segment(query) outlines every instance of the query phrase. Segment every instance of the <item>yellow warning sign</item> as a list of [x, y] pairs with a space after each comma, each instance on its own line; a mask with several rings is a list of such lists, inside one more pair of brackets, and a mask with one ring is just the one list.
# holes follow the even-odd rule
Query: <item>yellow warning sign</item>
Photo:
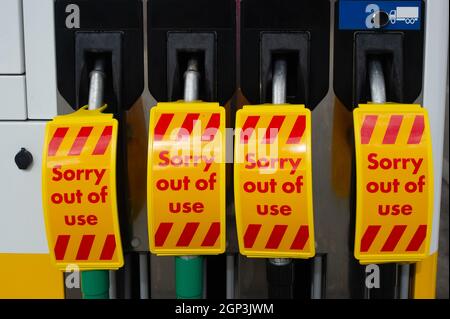
[[117, 122], [111, 115], [100, 113], [104, 108], [97, 110], [89, 110], [85, 107], [72, 114], [56, 117], [47, 124], [43, 154], [43, 195], [43, 201], [49, 249], [59, 269], [64, 269], [69, 265], [77, 265], [81, 270], [96, 269], [117, 269], [123, 265], [123, 257], [117, 212], [116, 195], [116, 164]]
[[385, 104], [362, 105], [353, 111], [356, 154], [357, 191], [355, 256], [362, 263], [375, 263], [408, 261], [412, 262], [424, 259], [428, 254], [432, 224], [433, 178], [431, 142], [427, 110], [417, 105]]
[[225, 109], [216, 103], [203, 103], [199, 102], [185, 103], [180, 101], [173, 103], [160, 103], [151, 110], [150, 119], [148, 174], [148, 214], [150, 251], [159, 255], [176, 255], [219, 254], [224, 252], [225, 248]]
[[308, 258], [315, 255], [312, 195], [311, 148], [311, 112], [302, 105], [261, 105], [259, 106], [246, 106], [237, 112], [235, 140], [235, 156], [234, 171], [236, 216], [239, 245], [241, 254], [251, 257], [294, 258]]

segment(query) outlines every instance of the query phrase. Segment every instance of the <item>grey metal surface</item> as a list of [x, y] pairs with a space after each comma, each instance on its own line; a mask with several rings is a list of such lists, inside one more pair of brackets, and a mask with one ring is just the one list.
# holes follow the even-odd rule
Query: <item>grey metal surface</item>
[[288, 258], [270, 258], [269, 261], [272, 264], [276, 266], [285, 266], [291, 263], [292, 261], [292, 259]]
[[235, 258], [234, 254], [230, 254], [226, 256], [226, 298], [229, 299], [234, 299], [235, 297]]
[[351, 225], [351, 210], [350, 201], [351, 191], [352, 147], [352, 115], [335, 96], [333, 90], [333, 82], [334, 12], [334, 0], [331, 4], [330, 43], [330, 66], [329, 89], [328, 94], [312, 112], [312, 128], [313, 136], [312, 141], [313, 175], [313, 197], [316, 244], [316, 254], [326, 254], [326, 264], [324, 269], [326, 284], [323, 294], [324, 298], [350, 298], [351, 292], [351, 281], [350, 277], [353, 255], [350, 244], [353, 237]]
[[[202, 298], [205, 299], [206, 299], [207, 295], [207, 271], [208, 271], [206, 263], [206, 258], [203, 258], [203, 285]], [[195, 256], [198, 258], [201, 258], [197, 256]]]
[[116, 271], [112, 270], [110, 270], [109, 273], [109, 280], [110, 284], [109, 291], [109, 299], [117, 299], [117, 284]]
[[272, 85], [272, 104], [282, 104], [286, 103], [286, 97], [287, 67], [287, 63], [284, 59], [279, 59], [274, 62], [273, 72]]
[[369, 61], [369, 77], [371, 96], [373, 103], [386, 103], [386, 96], [385, 81], [383, 69], [381, 61], [377, 59], [373, 59]]
[[[140, 149], [143, 148], [138, 154], [135, 150], [132, 165], [129, 165], [129, 176], [134, 175], [134, 179], [128, 181], [131, 187], [129, 188], [130, 196], [131, 208], [129, 221], [132, 226], [131, 231], [132, 233], [130, 247], [132, 251], [141, 252], [148, 252], [149, 250], [146, 192], [147, 153], [148, 141], [149, 114], [151, 108], [156, 104], [156, 100], [153, 98], [148, 89], [148, 72], [147, 49], [147, 28], [143, 28], [144, 56], [144, 90], [141, 97], [131, 108], [127, 113], [127, 117], [128, 125], [127, 129], [128, 133], [128, 144]], [[143, 13], [144, 25], [147, 25], [147, 0], [143, 1]]]
[[399, 267], [400, 278], [399, 279], [399, 292], [398, 299], [408, 299], [409, 297], [409, 291], [410, 265], [408, 264], [400, 264]]
[[131, 299], [132, 297], [132, 275], [133, 277], [132, 270], [132, 266], [131, 268], [132, 263], [132, 259], [130, 254], [125, 254], [124, 257], [124, 268], [123, 266], [124, 272], [124, 299]]
[[352, 135], [351, 114], [335, 97], [331, 90], [326, 97], [312, 112], [312, 129], [314, 136], [312, 140], [313, 176], [313, 196], [315, 231], [317, 247], [316, 254], [326, 254], [327, 258], [326, 268], [324, 272], [326, 276], [325, 298], [350, 298], [350, 277], [351, 261], [353, 257], [353, 252], [350, 247], [350, 243], [353, 236], [350, 225], [351, 219], [350, 194], [352, 150], [351, 135]]
[[441, 204], [440, 227], [440, 236], [439, 243], [438, 260], [437, 283], [437, 293], [436, 297], [439, 299], [449, 299], [449, 185], [444, 182], [442, 186], [441, 197]]
[[173, 257], [162, 256], [158, 256], [152, 255], [151, 260], [151, 297], [154, 299], [172, 299], [176, 298], [175, 287], [175, 266]]
[[440, 234], [438, 256], [437, 287], [437, 298], [442, 299], [449, 299], [449, 223], [449, 167], [449, 81], [447, 78], [446, 111], [444, 150], [444, 159], [443, 180], [441, 194], [441, 203], [440, 226]]
[[321, 299], [322, 297], [322, 284], [323, 262], [323, 256], [320, 256], [320, 255], [313, 258], [313, 267], [311, 285], [311, 299]]
[[103, 72], [104, 68], [103, 61], [98, 59], [95, 64], [94, 69], [90, 73], [89, 97], [88, 106], [88, 110], [94, 110], [100, 108], [103, 104], [104, 91], [105, 73]]
[[243, 299], [264, 299], [268, 297], [268, 290], [266, 276], [266, 259], [248, 258], [239, 254], [237, 263], [237, 287], [236, 298]]
[[195, 59], [189, 59], [187, 69], [184, 75], [185, 80], [184, 89], [184, 101], [189, 102], [193, 101], [198, 100], [199, 92], [199, 88], [200, 74], [198, 70], [198, 61]]
[[140, 299], [149, 299], [149, 266], [147, 253], [140, 253], [139, 256], [139, 271], [140, 293]]

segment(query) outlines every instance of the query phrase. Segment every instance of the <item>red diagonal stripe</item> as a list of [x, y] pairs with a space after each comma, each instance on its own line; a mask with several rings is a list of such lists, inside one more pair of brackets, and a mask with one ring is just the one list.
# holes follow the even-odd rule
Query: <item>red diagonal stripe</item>
[[103, 155], [108, 147], [110, 143], [112, 136], [112, 130], [113, 130], [112, 126], [106, 126], [103, 131], [96, 145], [92, 154], [93, 155]]
[[247, 248], [252, 248], [262, 225], [260, 224], [249, 224], [246, 230], [244, 237], [244, 247]]
[[62, 127], [56, 129], [52, 138], [49, 144], [48, 152], [48, 156], [55, 156], [64, 138], [68, 131], [68, 127]]
[[195, 124], [198, 119], [200, 114], [198, 113], [188, 113], [185, 118], [181, 127], [178, 133], [178, 139], [182, 139], [189, 136], [192, 132]]
[[361, 246], [360, 248], [361, 252], [367, 252], [370, 248], [379, 231], [381, 227], [380, 225], [369, 225], [366, 230], [361, 240]]
[[383, 252], [392, 252], [395, 248], [401, 238], [401, 237], [406, 229], [407, 225], [396, 225], [392, 230], [381, 250]]
[[63, 260], [65, 256], [66, 249], [67, 249], [70, 238], [70, 235], [58, 235], [57, 238], [54, 248], [54, 252], [56, 260]]
[[262, 143], [265, 144], [272, 144], [276, 138], [285, 118], [285, 116], [273, 116], [268, 126], [264, 137]]
[[93, 127], [82, 127], [79, 132], [68, 154], [68, 155], [75, 156], [80, 155], [85, 144], [88, 138], [92, 131]]
[[418, 251], [420, 248], [426, 236], [427, 226], [428, 225], [419, 225], [419, 226], [416, 231], [407, 247], [406, 251]]
[[288, 226], [286, 225], [275, 225], [272, 231], [268, 241], [265, 247], [267, 249], [277, 249], [286, 231]]
[[100, 260], [111, 260], [113, 257], [116, 246], [115, 234], [108, 234], [105, 241], [100, 257]]
[[95, 235], [83, 235], [82, 238], [76, 257], [76, 260], [86, 260], [90, 257], [89, 256], [93, 243], [95, 239]]
[[184, 247], [189, 246], [190, 243], [196, 231], [199, 226], [199, 222], [189, 222], [191, 223], [186, 223], [186, 224], [181, 235], [180, 236], [178, 241], [176, 245], [178, 247]]
[[392, 115], [389, 122], [383, 141], [383, 144], [395, 144], [403, 119], [403, 115]]
[[219, 236], [220, 232], [220, 223], [218, 222], [213, 222], [210, 227], [201, 245], [201, 246], [208, 247], [214, 246]]
[[161, 114], [161, 115], [154, 129], [154, 141], [158, 141], [162, 140], [174, 116], [174, 114], [173, 113], [167, 114]]
[[208, 123], [202, 136], [202, 141], [213, 141], [216, 134], [219, 128], [220, 124], [220, 115], [219, 113], [215, 113], [213, 114], [212, 114]]
[[297, 144], [300, 142], [305, 130], [306, 126], [306, 116], [302, 115], [298, 116], [287, 141], [287, 144]]
[[260, 118], [260, 116], [248, 116], [242, 128], [242, 130], [240, 134], [240, 143], [243, 144], [247, 144], [251, 137]]
[[173, 225], [173, 223], [163, 222], [165, 223], [160, 223], [160, 224], [155, 234], [155, 245], [156, 247], [160, 247], [164, 245], [164, 243], [168, 236]]
[[376, 125], [378, 117], [377, 115], [367, 115], [364, 119], [363, 126], [362, 124], [360, 132], [361, 136], [361, 144], [369, 144], [371, 139], [372, 134]]
[[291, 249], [299, 250], [303, 250], [306, 243], [309, 237], [309, 229], [307, 225], [301, 225], [299, 229], [293, 242], [290, 248]]
[[420, 144], [423, 135], [425, 124], [423, 115], [417, 115], [415, 118], [410, 134], [408, 140], [408, 144]]

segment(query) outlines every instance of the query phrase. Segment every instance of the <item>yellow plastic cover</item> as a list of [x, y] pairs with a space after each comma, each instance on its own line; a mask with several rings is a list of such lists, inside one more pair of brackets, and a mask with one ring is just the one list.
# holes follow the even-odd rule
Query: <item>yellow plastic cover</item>
[[430, 130], [427, 111], [419, 105], [387, 104], [360, 105], [353, 113], [356, 154], [357, 193], [355, 251], [355, 256], [361, 263], [412, 262], [424, 259], [428, 254], [431, 234], [433, 194], [433, 174]]
[[77, 265], [81, 270], [96, 269], [116, 269], [124, 265], [119, 227], [116, 197], [116, 151], [118, 124], [111, 114], [101, 114], [104, 108], [97, 110], [87, 110], [85, 106], [73, 114], [55, 117], [46, 127], [43, 155], [42, 176], [43, 202], [49, 248], [53, 259], [59, 269], [64, 269], [69, 265]]
[[150, 120], [148, 163], [148, 208], [149, 240], [151, 252], [160, 255], [203, 255], [223, 253], [226, 245], [225, 236], [225, 110], [216, 103], [204, 103], [198, 102], [186, 103], [185, 102], [161, 103], [151, 109]]
[[312, 192], [311, 139], [311, 112], [302, 105], [261, 105], [259, 106], [246, 106], [237, 112], [235, 140], [235, 156], [234, 171], [236, 218], [239, 246], [241, 254], [251, 257], [284, 258], [309, 258], [315, 256]]

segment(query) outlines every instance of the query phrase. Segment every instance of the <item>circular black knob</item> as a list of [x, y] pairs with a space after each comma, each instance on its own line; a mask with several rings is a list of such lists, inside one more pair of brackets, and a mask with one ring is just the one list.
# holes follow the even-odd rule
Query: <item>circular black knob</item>
[[388, 13], [384, 11], [378, 11], [373, 14], [373, 20], [377, 22], [378, 25], [374, 26], [377, 28], [382, 28], [388, 25], [389, 24], [389, 20], [390, 18]]
[[28, 168], [32, 163], [33, 161], [33, 157], [31, 153], [27, 150], [25, 148], [21, 148], [21, 149], [15, 156], [14, 160], [19, 169], [24, 170]]

